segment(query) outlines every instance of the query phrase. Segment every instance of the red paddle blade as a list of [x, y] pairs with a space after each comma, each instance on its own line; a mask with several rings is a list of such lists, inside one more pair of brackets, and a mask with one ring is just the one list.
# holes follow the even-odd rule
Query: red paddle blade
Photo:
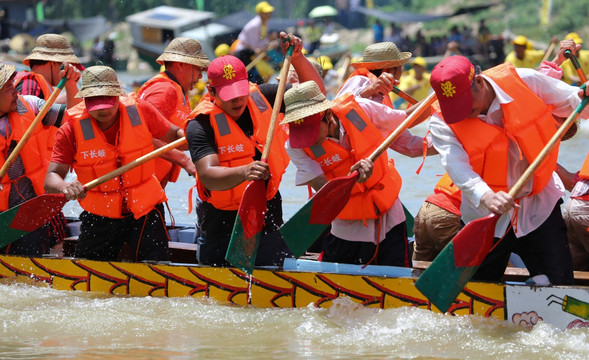
[[0, 214], [0, 247], [5, 246], [15, 241], [21, 237], [35, 230], [48, 222], [55, 216], [60, 213], [64, 205], [67, 201], [63, 194], [43, 194], [5, 211]]
[[336, 178], [331, 180], [322, 187], [313, 197], [313, 204], [311, 210], [310, 224], [330, 224], [344, 208], [350, 197], [352, 190], [358, 179], [359, 173], [355, 172], [347, 176]]
[[496, 224], [500, 216], [493, 213], [485, 217], [474, 220], [468, 224], [456, 234], [452, 241], [454, 244], [454, 260], [457, 266], [461, 267], [472, 266], [480, 266], [486, 257], [493, 243]]
[[331, 223], [337, 216], [345, 206], [358, 177], [358, 173], [355, 172], [349, 176], [333, 179], [326, 184], [300, 209], [280, 228], [280, 233], [293, 254], [297, 258], [304, 254], [307, 250]]
[[492, 214], [484, 218], [478, 219], [466, 225], [442, 251], [420, 277], [416, 281], [415, 285], [442, 313], [447, 311], [478, 269], [492, 247], [495, 227], [499, 215]]
[[267, 209], [266, 196], [266, 188], [265, 181], [261, 180], [257, 180], [249, 183], [244, 192], [240, 204], [225, 259], [234, 266], [239, 268], [250, 274], [253, 270], [256, 254], [264, 224], [265, 213]]

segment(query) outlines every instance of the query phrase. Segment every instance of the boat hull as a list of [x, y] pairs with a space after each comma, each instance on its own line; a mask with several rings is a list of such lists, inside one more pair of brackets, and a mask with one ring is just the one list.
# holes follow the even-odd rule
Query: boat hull
[[[157, 264], [46, 258], [34, 258], [0, 255], [0, 279], [7, 281], [36, 281], [44, 283], [55, 289], [91, 292], [122, 296], [141, 296], [209, 298], [220, 302], [243, 306], [292, 308], [312, 306], [329, 308], [337, 298], [346, 297], [363, 306], [381, 309], [395, 308], [407, 306], [439, 312], [414, 286], [417, 277], [404, 277], [333, 273], [303, 270], [255, 269], [251, 277], [237, 268], [218, 268], [184, 264]], [[541, 321], [548, 322], [560, 328], [589, 327], [589, 287], [582, 286], [568, 287], [551, 286], [541, 287], [519, 284], [469, 282], [447, 312], [451, 315], [473, 315], [504, 320], [531, 327]]]

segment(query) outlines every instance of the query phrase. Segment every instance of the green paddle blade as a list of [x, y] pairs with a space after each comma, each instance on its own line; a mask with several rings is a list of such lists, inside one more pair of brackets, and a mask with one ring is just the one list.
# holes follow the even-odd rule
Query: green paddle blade
[[415, 284], [419, 291], [425, 296], [443, 313], [447, 311], [479, 267], [478, 266], [466, 267], [457, 267], [454, 261], [454, 245], [451, 241], [438, 255], [426, 270], [418, 279]]
[[315, 224], [311, 222], [311, 216], [313, 204], [313, 198], [306, 202], [304, 206], [299, 210], [280, 228], [280, 232], [287, 245], [291, 250], [293, 256], [297, 258], [303, 255], [306, 251], [323, 232], [329, 226], [330, 222], [326, 224]]
[[442, 312], [446, 312], [485, 259], [493, 244], [495, 226], [500, 216], [493, 213], [485, 217], [472, 221], [459, 231], [453, 239], [438, 255], [416, 282], [415, 286]]
[[406, 219], [407, 236], [410, 237], [414, 236], [413, 230], [414, 224], [414, 218], [412, 214], [410, 212], [405, 206], [406, 205], [402, 204]]
[[240, 269], [249, 274], [252, 274], [255, 265], [255, 261], [261, 237], [261, 232], [257, 232], [249, 237], [246, 237], [240, 216], [236, 216], [236, 217], [230, 241], [225, 258], [230, 264]]
[[47, 223], [55, 216], [60, 213], [63, 206], [67, 201], [63, 194], [44, 194], [31, 199], [0, 213], [0, 247], [3, 247], [17, 240], [23, 236], [33, 231]]

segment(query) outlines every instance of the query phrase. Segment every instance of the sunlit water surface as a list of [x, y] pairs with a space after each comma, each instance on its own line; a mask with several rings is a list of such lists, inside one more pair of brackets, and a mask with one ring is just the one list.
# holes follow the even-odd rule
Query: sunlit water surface
[[[188, 298], [159, 298], [105, 297], [101, 295], [53, 290], [41, 286], [0, 283], [0, 359], [63, 358], [92, 359], [104, 358], [153, 359], [464, 359], [589, 359], [589, 329], [576, 329], [563, 332], [543, 323], [531, 330], [514, 326], [506, 322], [476, 317], [451, 317], [413, 308], [378, 310], [359, 307], [344, 299], [328, 310], [310, 307], [299, 309], [265, 309], [245, 308]], [[436, 156], [428, 158], [420, 175], [414, 174], [422, 159], [411, 159], [389, 152], [395, 159], [404, 182], [400, 198], [414, 216], [443, 171]], [[178, 182], [167, 186], [170, 207], [177, 223], [195, 223], [195, 213], [188, 215], [188, 190], [195, 180], [183, 174]], [[575, 137], [561, 146], [560, 163], [570, 170], [579, 170], [587, 152], [587, 129], [583, 126]], [[284, 200], [284, 216], [287, 220], [307, 199], [307, 188], [294, 186], [294, 168], [289, 166], [280, 190]], [[75, 202], [68, 202], [65, 215], [76, 216], [81, 209]], [[420, 124], [413, 133], [423, 135], [427, 128]]]

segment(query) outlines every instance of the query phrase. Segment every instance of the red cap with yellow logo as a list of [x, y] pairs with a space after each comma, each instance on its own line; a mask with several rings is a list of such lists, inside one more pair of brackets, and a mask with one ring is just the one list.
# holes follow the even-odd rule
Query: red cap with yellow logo
[[464, 119], [472, 112], [472, 100], [471, 85], [475, 75], [475, 69], [471, 62], [465, 57], [461, 56], [453, 56], [446, 58], [436, 65], [432, 71], [430, 79], [430, 83], [436, 94], [445, 122], [449, 124], [455, 123]]
[[249, 85], [248, 76], [244, 64], [236, 57], [229, 55], [224, 55], [213, 60], [208, 67], [207, 74], [211, 86], [214, 87], [221, 100], [228, 101], [238, 97], [244, 96], [249, 94]]

